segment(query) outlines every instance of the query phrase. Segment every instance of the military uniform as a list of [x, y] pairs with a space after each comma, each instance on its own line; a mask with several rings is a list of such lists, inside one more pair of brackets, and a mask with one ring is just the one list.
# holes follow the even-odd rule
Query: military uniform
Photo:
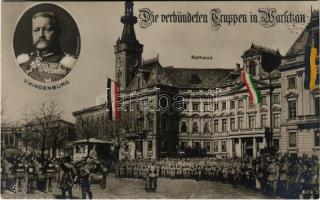
[[6, 159], [2, 159], [1, 162], [1, 193], [4, 193], [5, 189], [6, 191], [8, 176], [8, 161]]
[[299, 196], [299, 186], [298, 182], [299, 178], [299, 173], [300, 175], [301, 169], [300, 164], [294, 159], [293, 161], [292, 159], [289, 165], [288, 173], [289, 185], [289, 198], [292, 198], [297, 199]]
[[268, 169], [268, 176], [267, 181], [268, 179], [268, 184], [270, 192], [272, 192], [272, 194], [275, 194], [277, 187], [277, 181], [279, 177], [279, 167], [275, 161], [274, 160], [269, 164]]
[[49, 162], [46, 168], [47, 179], [46, 184], [46, 188], [48, 192], [51, 192], [52, 190], [52, 182], [55, 176], [55, 166], [50, 162]]
[[90, 199], [94, 198], [93, 197], [90, 185], [91, 185], [90, 173], [89, 166], [87, 165], [81, 170], [80, 181], [82, 197], [84, 199], [86, 199], [87, 194], [89, 198]]
[[21, 54], [17, 56], [17, 61], [20, 66], [25, 73], [35, 80], [40, 82], [47, 83], [54, 82], [59, 80], [66, 76], [71, 70], [75, 64], [76, 60], [75, 56], [70, 55], [62, 52], [53, 52], [43, 55], [41, 55], [36, 51], [28, 54]]
[[280, 197], [284, 197], [285, 198], [287, 197], [288, 183], [288, 172], [289, 164], [286, 158], [283, 158], [282, 162], [281, 163], [280, 170], [280, 174], [278, 186], [279, 193]]
[[21, 192], [22, 188], [22, 182], [24, 179], [26, 174], [25, 173], [25, 167], [21, 161], [18, 161], [17, 167], [16, 170], [17, 180], [17, 184], [18, 192]]
[[37, 173], [36, 175], [36, 170], [35, 166], [31, 163], [27, 165], [27, 194], [29, 193], [33, 193], [34, 191], [34, 187], [36, 179]]
[[147, 186], [147, 191], [151, 191], [155, 192], [157, 189], [157, 185], [158, 169], [157, 167], [154, 163], [152, 164], [148, 167], [148, 171]]
[[311, 169], [312, 179], [311, 183], [312, 185], [312, 194], [314, 199], [319, 199], [319, 166], [318, 157], [314, 155], [312, 158], [312, 171]]

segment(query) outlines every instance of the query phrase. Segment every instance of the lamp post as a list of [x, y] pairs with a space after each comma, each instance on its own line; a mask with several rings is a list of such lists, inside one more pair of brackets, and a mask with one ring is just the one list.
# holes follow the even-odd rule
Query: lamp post
[[265, 130], [265, 134], [267, 145], [267, 151], [270, 152], [273, 150], [273, 121], [272, 102], [272, 96], [274, 88], [273, 88], [272, 84], [272, 80], [271, 73], [269, 73], [269, 86], [270, 102], [269, 108], [270, 112], [270, 127], [266, 128]]

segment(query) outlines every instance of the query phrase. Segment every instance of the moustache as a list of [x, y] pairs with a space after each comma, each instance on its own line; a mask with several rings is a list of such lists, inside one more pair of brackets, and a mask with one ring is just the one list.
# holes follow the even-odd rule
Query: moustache
[[50, 41], [44, 38], [40, 38], [37, 42], [36, 40], [35, 46], [36, 45], [41, 42], [44, 42], [48, 43]]

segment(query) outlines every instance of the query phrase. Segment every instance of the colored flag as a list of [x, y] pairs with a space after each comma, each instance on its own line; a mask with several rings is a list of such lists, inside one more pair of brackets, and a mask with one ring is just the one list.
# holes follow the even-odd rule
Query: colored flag
[[311, 46], [308, 40], [306, 45], [305, 52], [305, 89], [313, 90], [315, 88], [317, 79], [317, 65], [316, 61], [318, 56], [319, 44], [319, 39], [317, 36], [311, 35]]
[[261, 103], [261, 99], [262, 100], [260, 91], [258, 90], [254, 81], [252, 75], [246, 72], [245, 67], [244, 67], [242, 71], [241, 76], [242, 80], [246, 87], [249, 93], [249, 99], [250, 105]]
[[112, 80], [109, 78], [108, 77], [107, 88], [107, 98], [108, 114], [110, 120], [120, 120], [120, 110], [119, 93], [119, 86], [117, 82]]

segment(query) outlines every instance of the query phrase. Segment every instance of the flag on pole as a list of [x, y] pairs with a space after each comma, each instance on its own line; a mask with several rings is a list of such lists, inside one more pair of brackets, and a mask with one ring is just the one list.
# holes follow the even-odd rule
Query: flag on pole
[[314, 89], [316, 85], [317, 75], [317, 65], [316, 61], [318, 56], [319, 44], [319, 40], [318, 36], [314, 37], [314, 35], [311, 35], [311, 46], [308, 40], [306, 45], [305, 52], [305, 89], [313, 90]]
[[119, 86], [117, 82], [112, 80], [109, 78], [108, 77], [107, 88], [107, 98], [108, 114], [110, 120], [120, 120], [120, 110], [119, 93]]
[[249, 93], [249, 99], [250, 105], [261, 103], [261, 99], [262, 100], [260, 91], [258, 90], [251, 74], [247, 73], [245, 67], [244, 67], [242, 71], [241, 76], [242, 80], [246, 87]]

